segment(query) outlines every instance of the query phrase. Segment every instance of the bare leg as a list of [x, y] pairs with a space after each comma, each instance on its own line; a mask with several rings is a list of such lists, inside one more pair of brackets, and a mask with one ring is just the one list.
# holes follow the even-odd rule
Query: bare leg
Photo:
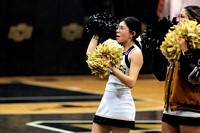
[[109, 126], [105, 125], [101, 125], [96, 123], [93, 123], [92, 128], [92, 133], [110, 133], [111, 130]]
[[196, 126], [184, 125], [180, 125], [180, 133], [200, 133], [200, 126]]
[[115, 127], [111, 127], [112, 133], [130, 133], [130, 128], [123, 128]]
[[179, 125], [173, 124], [162, 122], [162, 133], [179, 133]]

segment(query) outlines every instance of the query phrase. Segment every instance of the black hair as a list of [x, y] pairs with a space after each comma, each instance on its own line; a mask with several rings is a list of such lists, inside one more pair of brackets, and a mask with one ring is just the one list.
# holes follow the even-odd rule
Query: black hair
[[136, 32], [135, 36], [132, 38], [133, 40], [136, 44], [137, 45], [141, 48], [140, 44], [139, 43], [136, 39], [138, 38], [141, 33], [141, 22], [136, 18], [132, 16], [127, 17], [123, 18], [122, 18], [120, 22], [123, 21], [124, 21], [129, 29], [129, 32], [133, 32], [134, 30]]
[[124, 21], [128, 27], [130, 31], [130, 32], [135, 31], [136, 33], [136, 34], [133, 38], [133, 40], [137, 40], [136, 39], [141, 33], [141, 24], [139, 20], [137, 18], [133, 17], [126, 17], [120, 20], [123, 21]]

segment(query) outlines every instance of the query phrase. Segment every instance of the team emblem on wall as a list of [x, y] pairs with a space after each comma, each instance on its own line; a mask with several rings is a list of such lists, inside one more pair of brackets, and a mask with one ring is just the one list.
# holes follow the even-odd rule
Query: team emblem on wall
[[25, 23], [20, 23], [16, 26], [11, 26], [9, 31], [8, 38], [8, 39], [12, 39], [16, 42], [22, 42], [22, 41], [30, 39], [33, 31], [33, 26], [29, 26]]
[[66, 25], [62, 27], [62, 38], [63, 38], [68, 41], [74, 41], [74, 40], [82, 38], [83, 30], [84, 29], [83, 26], [80, 25], [76, 23], [71, 23], [68, 25]]

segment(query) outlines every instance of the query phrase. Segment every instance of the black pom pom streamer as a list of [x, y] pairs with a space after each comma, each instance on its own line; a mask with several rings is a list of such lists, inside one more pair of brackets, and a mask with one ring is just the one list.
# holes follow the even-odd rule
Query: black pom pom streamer
[[102, 13], [98, 13], [91, 16], [89, 18], [86, 25], [86, 32], [90, 34], [91, 35], [97, 34], [100, 37], [101, 41], [104, 41], [110, 38], [113, 39], [115, 39], [116, 33], [116, 27], [119, 23], [119, 20], [115, 17], [113, 17], [109, 11], [105, 11]]
[[[142, 45], [143, 50], [151, 53], [152, 52], [157, 49], [160, 49], [160, 46], [164, 40], [165, 35], [169, 32], [168, 31], [170, 28], [171, 27], [176, 24], [175, 21], [171, 21], [167, 18], [165, 17], [159, 21], [153, 22], [152, 25], [148, 26], [144, 31], [142, 35], [141, 43]], [[174, 18], [173, 20], [175, 20]]]

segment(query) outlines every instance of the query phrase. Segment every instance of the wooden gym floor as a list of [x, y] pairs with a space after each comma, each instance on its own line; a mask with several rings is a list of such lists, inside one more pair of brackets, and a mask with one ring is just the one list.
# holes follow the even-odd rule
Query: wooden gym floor
[[[0, 133], [90, 133], [91, 129], [92, 121], [94, 114], [97, 109], [104, 91], [107, 79], [103, 80], [97, 78], [92, 75], [85, 75], [77, 76], [37, 76], [5, 77], [0, 77]], [[152, 74], [140, 74], [137, 82], [135, 88], [132, 89], [132, 95], [135, 101], [136, 109], [136, 129], [130, 131], [133, 133], [159, 133], [161, 128], [161, 121], [163, 106], [163, 92], [164, 82], [159, 82]]]

